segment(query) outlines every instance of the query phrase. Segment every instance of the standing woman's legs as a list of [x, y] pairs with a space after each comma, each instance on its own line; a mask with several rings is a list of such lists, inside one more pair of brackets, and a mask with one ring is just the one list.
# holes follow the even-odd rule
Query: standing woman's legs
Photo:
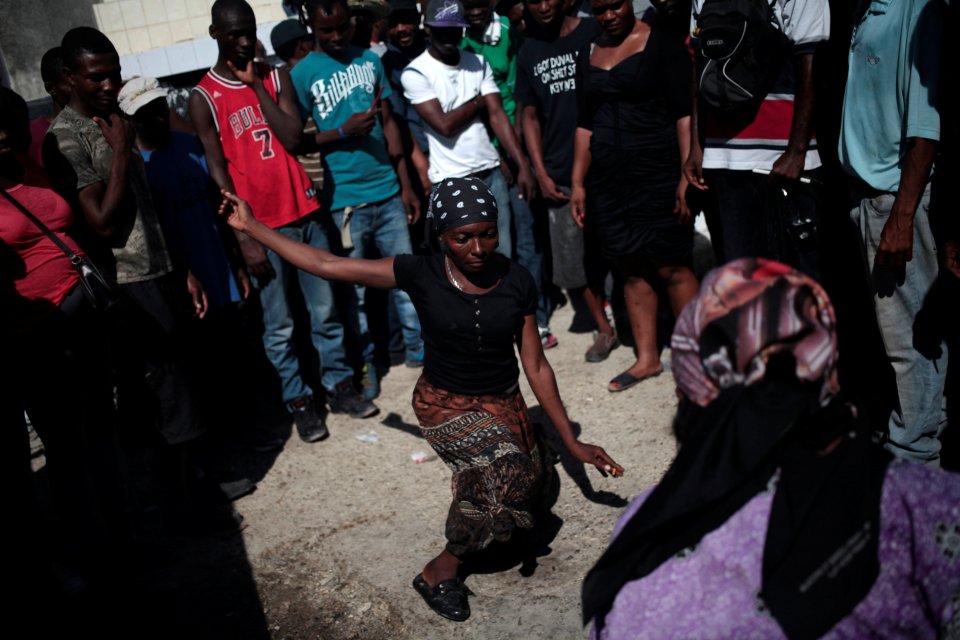
[[607, 275], [614, 267], [602, 254], [602, 246], [595, 227], [589, 220], [583, 231], [584, 251], [583, 262], [587, 283], [584, 293], [584, 299], [596, 323], [599, 334], [608, 336], [612, 338], [616, 336], [616, 330], [608, 320], [604, 307], [606, 299], [606, 294], [604, 289]]
[[674, 316], [678, 317], [682, 310], [699, 291], [699, 282], [689, 266], [663, 265], [657, 267], [658, 276], [665, 283], [666, 291]]
[[612, 337], [616, 336], [616, 330], [609, 321], [604, 308], [605, 296], [603, 289], [603, 282], [599, 283], [593, 283], [583, 288], [583, 297], [589, 311], [597, 326], [598, 333]]
[[658, 297], [651, 283], [655, 277], [664, 283], [674, 317], [678, 316], [685, 306], [698, 292], [699, 284], [691, 269], [684, 265], [654, 265], [640, 258], [626, 258], [618, 261], [617, 265], [624, 278], [624, 296], [636, 346], [637, 360], [625, 373], [633, 378], [617, 382], [612, 381], [609, 390], [618, 391], [641, 379], [663, 372], [657, 342], [657, 319]]
[[[631, 258], [618, 259], [617, 264], [624, 278], [624, 294], [628, 315], [633, 333], [637, 357], [636, 361], [625, 373], [639, 379], [657, 374], [663, 370], [656, 342], [656, 325], [658, 301], [656, 292], [651, 285], [649, 277], [657, 272], [644, 265], [640, 258]], [[612, 381], [610, 391], [616, 391], [628, 385], [615, 385]]]

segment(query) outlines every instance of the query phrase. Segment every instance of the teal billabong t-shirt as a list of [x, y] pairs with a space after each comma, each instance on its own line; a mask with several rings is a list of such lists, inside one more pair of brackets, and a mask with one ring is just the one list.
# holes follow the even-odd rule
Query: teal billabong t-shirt
[[[385, 100], [392, 92], [378, 56], [368, 50], [349, 46], [340, 57], [334, 58], [322, 52], [313, 51], [300, 61], [290, 72], [299, 105], [304, 116], [311, 113], [320, 132], [337, 129], [355, 112], [370, 110], [378, 93], [382, 89], [381, 100]], [[378, 119], [370, 135], [350, 137], [327, 146], [320, 151], [326, 170], [322, 199], [330, 211], [366, 203], [375, 203], [392, 197], [399, 192], [399, 184], [387, 151], [381, 123]]]

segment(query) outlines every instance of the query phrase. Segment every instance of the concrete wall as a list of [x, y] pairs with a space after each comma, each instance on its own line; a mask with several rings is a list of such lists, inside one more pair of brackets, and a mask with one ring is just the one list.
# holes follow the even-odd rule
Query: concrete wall
[[77, 26], [97, 26], [91, 0], [1, 0], [0, 5], [0, 45], [11, 86], [28, 101], [45, 96], [39, 73], [40, 58], [46, 50], [59, 44], [63, 34], [71, 28]]
[[[113, 41], [121, 56], [140, 53], [178, 43], [209, 38], [210, 10], [213, 0], [104, 0], [93, 7], [99, 27]], [[259, 24], [284, 19], [284, 15], [280, 0], [248, 0], [255, 12]]]
[[[186, 42], [178, 42], [164, 47], [151, 49], [140, 53], [131, 53], [120, 57], [123, 78], [128, 79], [134, 76], [150, 76], [159, 78], [187, 73], [199, 69], [205, 69], [213, 65], [218, 55], [216, 43], [213, 39], [207, 36]], [[270, 33], [277, 22], [265, 22], [259, 20], [257, 30], [257, 36], [264, 45], [268, 57], [274, 53], [270, 41]]]
[[[169, 73], [180, 73], [189, 70], [181, 67], [196, 63], [196, 68], [209, 66], [216, 57], [216, 50], [208, 34], [211, 0], [0, 0], [0, 51], [13, 88], [30, 101], [45, 95], [39, 75], [39, 59], [47, 49], [58, 44], [66, 31], [75, 26], [93, 26], [105, 33], [115, 45], [124, 63], [124, 76], [142, 73], [159, 76], [166, 75], [163, 70], [169, 68]], [[256, 13], [258, 24], [265, 25], [285, 18], [280, 0], [248, 0]], [[262, 38], [269, 49], [269, 38]]]

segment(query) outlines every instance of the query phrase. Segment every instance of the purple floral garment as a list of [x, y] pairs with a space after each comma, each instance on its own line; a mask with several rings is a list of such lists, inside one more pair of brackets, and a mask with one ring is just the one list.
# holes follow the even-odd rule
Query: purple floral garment
[[[892, 462], [883, 485], [879, 555], [880, 575], [865, 599], [823, 637], [831, 640], [873, 638], [960, 638], [960, 475], [935, 470], [916, 464]], [[786, 637], [757, 595], [761, 584], [762, 555], [774, 490], [767, 490], [754, 497], [721, 527], [705, 536], [695, 548], [682, 551], [645, 578], [627, 583], [618, 594], [601, 633], [591, 630], [592, 640], [695, 638], [699, 640], [738, 638], [742, 640]], [[614, 538], [653, 489], [648, 489], [631, 503], [616, 524]]]

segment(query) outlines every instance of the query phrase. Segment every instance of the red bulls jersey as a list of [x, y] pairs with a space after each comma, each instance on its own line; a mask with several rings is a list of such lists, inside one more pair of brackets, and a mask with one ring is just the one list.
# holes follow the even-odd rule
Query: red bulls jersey
[[[284, 149], [264, 117], [255, 91], [241, 82], [228, 80], [217, 74], [211, 69], [193, 89], [205, 99], [211, 109], [221, 142], [229, 173], [238, 195], [249, 203], [256, 218], [271, 228], [276, 228], [293, 222], [318, 209], [319, 205], [312, 183], [298, 161]], [[264, 78], [264, 86], [273, 99], [277, 101], [280, 91], [280, 83], [277, 69], [270, 69]]]

